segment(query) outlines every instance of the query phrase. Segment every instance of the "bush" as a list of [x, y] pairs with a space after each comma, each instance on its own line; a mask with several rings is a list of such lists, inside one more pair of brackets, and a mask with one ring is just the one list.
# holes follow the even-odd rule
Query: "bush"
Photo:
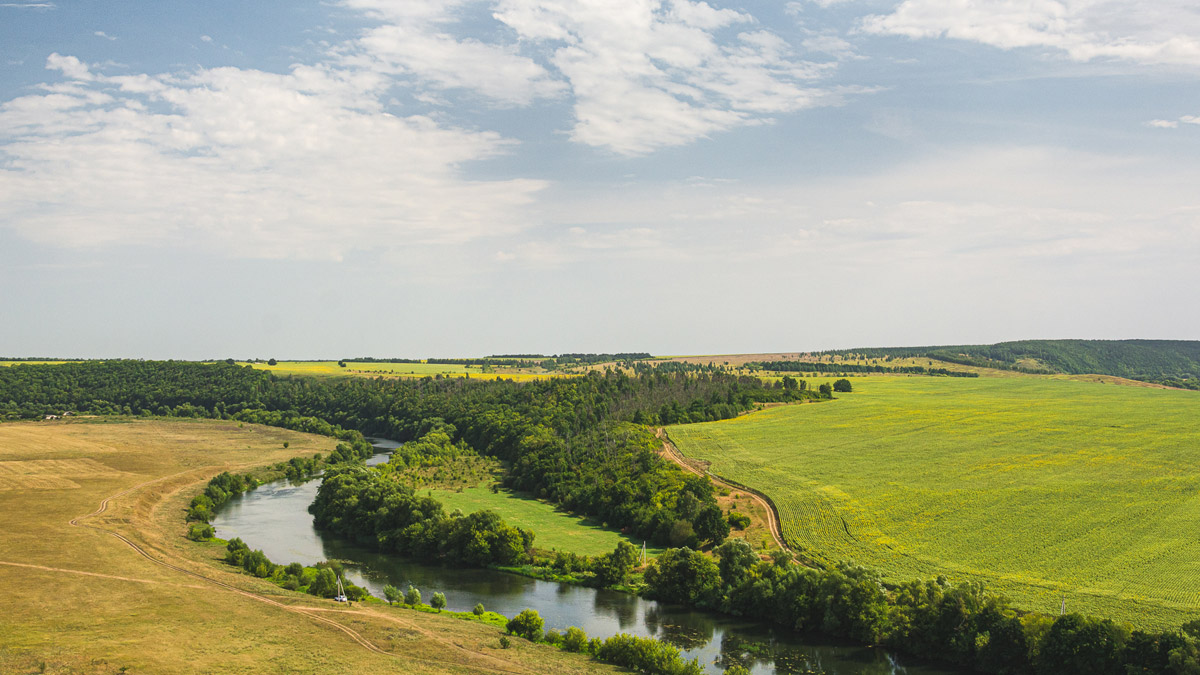
[[732, 512], [727, 516], [727, 521], [731, 527], [739, 530], [743, 530], [751, 523], [751, 518], [745, 514], [736, 512]]
[[473, 609], [473, 614], [477, 616], [483, 615], [485, 611], [485, 606], [481, 603], [477, 603]]
[[419, 590], [410, 584], [404, 595], [404, 603], [410, 605], [417, 605], [421, 604], [421, 594]]
[[512, 643], [507, 636], [500, 636], [499, 641], [500, 647], [504, 649], [508, 649]]
[[212, 538], [215, 533], [214, 528], [206, 522], [194, 522], [189, 525], [187, 537], [194, 541], [205, 541]]
[[544, 640], [545, 643], [555, 646], [561, 646], [564, 637], [555, 629], [551, 629], [545, 633]]
[[535, 641], [542, 636], [542, 630], [544, 622], [536, 610], [530, 609], [525, 609], [507, 623], [506, 628], [509, 633], [525, 638], [531, 641]]
[[562, 648], [569, 652], [579, 653], [585, 650], [588, 644], [588, 639], [586, 634], [582, 629], [573, 626], [568, 628], [562, 640]]
[[391, 584], [386, 584], [383, 590], [385, 598], [390, 605], [403, 599], [403, 595], [399, 589]]
[[440, 612], [446, 605], [446, 600], [445, 595], [441, 592], [435, 592], [431, 599], [431, 607], [432, 607]]
[[702, 675], [703, 671], [697, 660], [685, 661], [680, 655], [679, 649], [664, 642], [651, 638], [642, 638], [624, 634], [619, 634], [602, 642], [594, 653], [597, 659], [651, 675]]
[[852, 390], [851, 382], [847, 379], [839, 379], [834, 382], [833, 387], [833, 392], [850, 393]]

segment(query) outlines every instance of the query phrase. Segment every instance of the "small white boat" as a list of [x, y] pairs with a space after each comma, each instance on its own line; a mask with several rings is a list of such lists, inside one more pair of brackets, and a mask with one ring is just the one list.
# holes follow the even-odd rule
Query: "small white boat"
[[344, 592], [344, 591], [340, 576], [337, 577], [337, 595], [333, 598], [337, 602], [347, 602], [348, 599]]

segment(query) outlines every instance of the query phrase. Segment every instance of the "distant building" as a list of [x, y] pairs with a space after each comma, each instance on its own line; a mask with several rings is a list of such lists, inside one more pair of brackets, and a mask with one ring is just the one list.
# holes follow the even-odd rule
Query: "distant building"
[[45, 415], [44, 419], [46, 420], [50, 420], [59, 419], [59, 415], [49, 414]]

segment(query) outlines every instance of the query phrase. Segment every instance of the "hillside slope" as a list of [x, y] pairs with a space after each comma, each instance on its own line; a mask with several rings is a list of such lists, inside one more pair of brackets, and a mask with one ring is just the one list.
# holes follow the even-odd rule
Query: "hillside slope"
[[893, 358], [926, 357], [967, 365], [1033, 372], [1052, 372], [1072, 374], [1095, 373], [1172, 384], [1200, 383], [1200, 341], [1165, 340], [1025, 340], [993, 344], [888, 348], [861, 348], [832, 351], [825, 354], [866, 358]]

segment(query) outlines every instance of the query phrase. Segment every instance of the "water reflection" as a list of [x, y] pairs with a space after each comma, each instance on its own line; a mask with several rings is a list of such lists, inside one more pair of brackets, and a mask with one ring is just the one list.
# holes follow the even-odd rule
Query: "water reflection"
[[[252, 549], [261, 549], [275, 563], [298, 562], [309, 565], [325, 560], [345, 561], [348, 578], [380, 598], [387, 583], [403, 588], [412, 583], [427, 599], [437, 590], [445, 593], [448, 610], [469, 611], [477, 604], [510, 617], [529, 607], [540, 611], [547, 629], [579, 626], [592, 637], [607, 637], [620, 632], [661, 638], [680, 648], [688, 658], [697, 658], [709, 673], [718, 674], [728, 665], [742, 664], [758, 675], [774, 673], [793, 675], [823, 671], [832, 675], [890, 675], [903, 672], [915, 675], [950, 675], [951, 671], [899, 666], [884, 650], [829, 643], [784, 632], [763, 624], [657, 603], [627, 594], [547, 582], [488, 570], [450, 569], [420, 565], [379, 554], [346, 541], [316, 533], [307, 507], [314, 500], [319, 480], [296, 483], [278, 480], [231, 500], [219, 510], [213, 524], [221, 538], [241, 537]], [[384, 452], [399, 444], [372, 442]], [[380, 453], [369, 462], [375, 465], [388, 457]]]

